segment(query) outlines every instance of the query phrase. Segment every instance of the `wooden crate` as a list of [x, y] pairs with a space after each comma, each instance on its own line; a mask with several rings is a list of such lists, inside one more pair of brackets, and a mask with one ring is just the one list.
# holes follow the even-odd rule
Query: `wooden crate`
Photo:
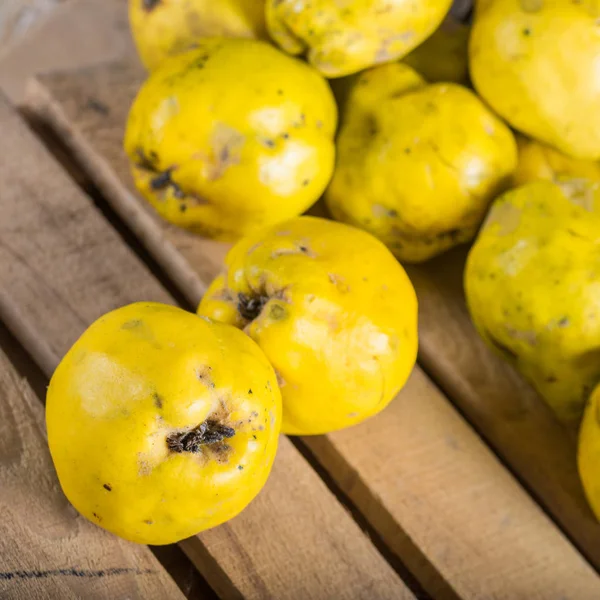
[[[179, 546], [219, 598], [294, 599], [396, 598], [588, 600], [600, 598], [600, 528], [586, 506], [575, 469], [573, 436], [557, 425], [544, 405], [518, 375], [484, 349], [469, 321], [461, 291], [464, 248], [409, 271], [420, 300], [420, 359], [406, 387], [383, 413], [356, 427], [322, 437], [282, 438], [274, 469], [265, 489], [239, 517], [183, 542]], [[43, 130], [52, 132], [78, 167], [65, 170], [5, 100], [0, 107], [0, 317], [48, 378], [66, 350], [92, 321], [106, 311], [136, 300], [154, 300], [194, 307], [219, 267], [228, 246], [202, 239], [160, 221], [133, 189], [121, 143], [128, 108], [144, 76], [137, 64], [122, 62], [83, 70], [47, 75], [30, 83], [25, 112]], [[198, 584], [193, 592], [181, 583], [181, 559], [159, 561], [147, 548], [121, 541], [78, 517], [60, 492], [45, 445], [41, 405], [5, 355], [0, 356], [0, 598], [148, 598], [209, 597], [212, 592]], [[93, 196], [86, 195], [72, 178], [73, 173]]]

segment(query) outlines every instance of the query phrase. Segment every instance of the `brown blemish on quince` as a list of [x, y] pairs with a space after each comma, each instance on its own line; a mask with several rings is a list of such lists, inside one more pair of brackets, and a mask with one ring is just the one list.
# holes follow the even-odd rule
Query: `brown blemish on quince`
[[595, 193], [598, 189], [597, 184], [592, 184], [586, 179], [574, 179], [560, 180], [555, 182], [560, 188], [567, 199], [573, 204], [580, 207], [589, 212], [594, 212]]
[[504, 202], [495, 206], [488, 217], [483, 226], [484, 229], [496, 223], [499, 227], [497, 234], [501, 236], [512, 234], [519, 226], [521, 214], [521, 210], [516, 207], [512, 204], [508, 202]]
[[232, 449], [229, 445], [223, 442], [218, 442], [206, 447], [206, 451], [207, 451], [211, 458], [220, 464], [224, 464], [228, 463], [229, 459]]
[[216, 300], [226, 302], [233, 302], [234, 298], [232, 291], [227, 287], [222, 288], [217, 290], [212, 296], [212, 300]]
[[523, 341], [533, 346], [537, 345], [537, 337], [535, 331], [521, 331], [507, 326], [506, 329], [507, 334], [512, 338], [519, 341]]
[[155, 391], [152, 396], [155, 407], [159, 409], [159, 410], [162, 409], [163, 405], [163, 400], [161, 396], [157, 393]]
[[152, 472], [152, 468], [146, 459], [142, 458], [142, 453], [138, 453], [138, 474], [141, 476], [147, 476]]
[[161, 2], [163, 0], [142, 0], [142, 5], [144, 9], [148, 12], [150, 12], [156, 8]]
[[544, 2], [543, 0], [520, 0], [520, 5], [523, 11], [527, 13], [534, 13], [538, 12], [543, 8]]
[[241, 161], [241, 151], [245, 141], [245, 136], [235, 129], [223, 123], [218, 123], [214, 129], [211, 142], [213, 157], [212, 162], [209, 166], [207, 177], [211, 181], [221, 178], [229, 167], [239, 164]]
[[275, 371], [276, 376], [279, 388], [284, 388], [287, 384], [286, 380], [283, 377], [279, 371], [280, 370], [274, 369]]
[[376, 63], [385, 62], [396, 58], [396, 53], [390, 53], [390, 46], [396, 42], [400, 42], [408, 44], [415, 35], [414, 31], [410, 30], [396, 35], [393, 35], [383, 40], [382, 43], [375, 56]]
[[276, 258], [280, 256], [301, 254], [315, 259], [316, 255], [310, 248], [307, 244], [300, 244], [295, 247], [289, 248], [281, 248], [274, 250], [271, 254], [271, 258]]
[[264, 244], [262, 243], [264, 242], [260, 241], [251, 246], [247, 251], [248, 256], [250, 254], [251, 254]]
[[212, 378], [211, 372], [212, 368], [206, 365], [195, 368], [195, 372], [197, 379], [210, 388], [215, 388], [215, 384]]
[[328, 276], [330, 282], [335, 285], [340, 293], [348, 293], [350, 290], [350, 288], [342, 276], [331, 273], [329, 273]]

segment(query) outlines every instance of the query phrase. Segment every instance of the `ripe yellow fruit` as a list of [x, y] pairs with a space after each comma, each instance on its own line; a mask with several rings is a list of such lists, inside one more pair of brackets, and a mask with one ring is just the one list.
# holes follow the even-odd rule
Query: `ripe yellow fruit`
[[468, 44], [470, 27], [448, 16], [436, 31], [420, 45], [404, 58], [403, 62], [414, 69], [430, 83], [439, 82], [451, 82], [465, 84], [469, 81], [468, 64]]
[[489, 105], [515, 128], [531, 137], [554, 147], [565, 154], [584, 159], [600, 159], [600, 70], [597, 65], [600, 54], [600, 37], [598, 33], [599, 7], [588, 0], [577, 1], [569, 0], [479, 0], [476, 4], [475, 15], [470, 41], [470, 73], [476, 89]]
[[587, 499], [597, 519], [600, 520], [600, 386], [597, 386], [592, 393], [585, 410], [579, 433], [578, 452], [578, 470]]
[[303, 213], [319, 198], [331, 177], [335, 151], [333, 138], [337, 122], [337, 110], [332, 93], [326, 81], [308, 65], [288, 56], [264, 42], [240, 39], [211, 39], [201, 41], [197, 50], [168, 59], [142, 86], [130, 110], [125, 137], [125, 149], [131, 161], [136, 186], [162, 217], [175, 224], [211, 238], [232, 241], [247, 233]]
[[423, 0], [416, 2], [405, 0], [396, 0], [389, 2], [375, 2], [371, 0], [356, 0], [348, 3], [334, 0], [266, 0], [267, 27], [272, 38], [286, 51], [294, 55], [306, 53], [310, 63], [327, 77], [341, 77], [380, 63], [393, 61], [402, 58], [432, 34], [439, 25], [450, 8], [451, 0]]
[[133, 38], [140, 58], [148, 70], [155, 70], [165, 58], [194, 48], [201, 38], [212, 37], [267, 38], [266, 27], [264, 20], [264, 0], [129, 0], [129, 20]]
[[283, 432], [290, 434], [322, 434], [358, 423], [384, 409], [404, 384], [415, 363], [417, 350], [417, 301], [414, 289], [404, 270], [382, 243], [364, 232], [340, 223], [314, 217], [302, 216], [280, 224], [268, 230], [240, 240], [228, 253], [224, 272], [212, 284], [198, 307], [198, 313], [241, 328], [258, 343], [276, 369], [283, 400]]
[[555, 184], [548, 181], [533, 182], [508, 192], [496, 200], [469, 254], [465, 272], [465, 288], [468, 307], [474, 322], [482, 337], [488, 344], [518, 368], [534, 385], [559, 418], [568, 424], [577, 424], [592, 389], [600, 379], [600, 314], [600, 288], [597, 275], [600, 271], [600, 183], [582, 179], [559, 179]]
[[91, 325], [66, 354], [53, 375], [48, 391], [46, 411], [49, 447], [62, 489], [70, 502], [86, 518], [122, 538], [141, 543], [164, 544], [176, 542], [234, 517], [256, 496], [266, 481], [276, 453], [281, 421], [281, 398], [273, 369], [256, 344], [235, 328], [212, 322], [172, 306], [155, 303], [135, 303], [110, 312]]
[[337, 162], [333, 177], [324, 197], [334, 218], [367, 230], [384, 242], [401, 261], [418, 262], [426, 260], [458, 244], [473, 238], [492, 199], [507, 186], [517, 161], [516, 143], [510, 130], [469, 90], [456, 84], [426, 84], [418, 74], [406, 65], [400, 63], [376, 67], [356, 78], [347, 97], [337, 145]]
[[517, 136], [518, 154], [519, 155], [517, 168], [513, 175], [513, 185], [518, 186], [533, 181], [543, 179], [553, 181], [562, 177], [588, 178], [600, 182], [600, 162], [573, 158], [563, 154], [551, 147], [519, 135]]

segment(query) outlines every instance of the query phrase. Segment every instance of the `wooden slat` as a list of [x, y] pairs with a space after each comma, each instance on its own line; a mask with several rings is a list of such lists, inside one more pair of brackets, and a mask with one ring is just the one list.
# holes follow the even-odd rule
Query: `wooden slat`
[[[136, 58], [136, 51], [129, 32], [128, 13], [128, 2], [124, 0], [68, 0], [60, 3], [49, 17], [5, 51], [0, 48], [0, 87], [13, 102], [21, 102], [24, 95], [26, 81], [34, 74], [47, 72], [57, 69], [70, 69], [99, 64], [125, 57]], [[14, 4], [15, 0], [0, 0], [0, 6]]]
[[20, 378], [0, 348], [0, 515], [0, 598], [23, 600], [58, 598], [62, 600], [83, 598], [112, 600], [116, 598], [161, 599], [185, 598], [173, 581], [147, 548], [123, 541], [101, 530], [76, 514], [62, 493], [52, 465], [45, 437], [43, 407], [26, 383]]
[[[503, 467], [421, 371], [417, 368], [403, 392], [382, 415], [354, 428], [325, 437], [304, 439], [316, 456], [360, 508], [388, 544], [436, 597], [492, 597], [496, 598], [590, 597], [598, 595], [599, 578]], [[122, 64], [45, 77], [30, 87], [27, 104], [28, 110], [55, 129], [112, 204], [192, 302], [196, 304], [208, 280], [214, 275], [227, 247], [194, 236], [161, 222], [133, 191], [121, 143], [127, 111], [144, 74], [135, 67]], [[420, 317], [426, 320], [436, 318], [433, 309]], [[92, 109], [99, 102], [105, 110]]]
[[[0, 215], [0, 315], [48, 375], [85, 327], [106, 311], [136, 300], [173, 301], [135, 256], [5, 102], [0, 102]], [[265, 489], [240, 516], [225, 525], [187, 541], [184, 547], [209, 582], [226, 597], [271, 598], [411, 598], [410, 592], [287, 438], [282, 438], [274, 470]]]
[[11, 0], [0, 4], [0, 55], [24, 36], [34, 27], [39, 25], [57, 6], [62, 0]]

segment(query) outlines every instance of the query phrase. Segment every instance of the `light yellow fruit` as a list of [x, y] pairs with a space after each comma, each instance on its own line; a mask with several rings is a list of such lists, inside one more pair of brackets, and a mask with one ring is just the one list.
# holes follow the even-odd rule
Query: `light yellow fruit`
[[517, 141], [519, 156], [517, 168], [513, 175], [513, 184], [517, 186], [541, 179], [554, 181], [558, 178], [565, 177], [586, 178], [600, 182], [600, 164], [595, 161], [591, 161], [569, 157], [546, 145], [519, 135]]
[[536, 139], [552, 146], [566, 154], [585, 159], [600, 159], [600, 70], [597, 65], [600, 54], [600, 36], [598, 32], [599, 7], [590, 0], [478, 0], [470, 42], [470, 73], [476, 89], [495, 111], [517, 129]]
[[591, 396], [586, 406], [579, 434], [578, 453], [578, 468], [580, 476], [587, 499], [597, 519], [600, 520], [600, 387], [596, 387]]
[[143, 195], [166, 220], [211, 238], [233, 240], [245, 234], [303, 213], [319, 198], [331, 177], [335, 151], [333, 139], [337, 121], [337, 111], [332, 93], [326, 81], [310, 67], [263, 42], [239, 39], [201, 40], [198, 50], [167, 60], [143, 85], [130, 111], [125, 139], [125, 148], [131, 161], [135, 183]]
[[403, 62], [417, 71], [430, 83], [439, 82], [452, 82], [465, 84], [469, 81], [468, 64], [468, 44], [470, 28], [466, 25], [448, 16], [434, 33], [404, 58]]
[[135, 303], [110, 312], [91, 325], [67, 353], [54, 373], [48, 390], [46, 411], [49, 447], [64, 494], [83, 516], [118, 536], [138, 543], [157, 544], [174, 543], [227, 520], [238, 514], [263, 488], [275, 457], [281, 421], [281, 398], [273, 369], [257, 345], [234, 328], [206, 320], [177, 308], [156, 303]]
[[472, 92], [456, 84], [427, 84], [409, 67], [402, 64], [390, 64], [369, 70], [356, 79], [345, 104], [345, 111], [338, 139], [336, 169], [324, 199], [335, 218], [365, 229], [383, 241], [400, 260], [408, 262], [423, 261], [473, 237], [491, 200], [507, 185], [517, 159], [516, 145], [512, 133]]
[[581, 179], [563, 179], [554, 184], [548, 181], [533, 182], [506, 193], [495, 201], [468, 258], [465, 274], [466, 297], [472, 318], [483, 339], [517, 367], [533, 384], [562, 421], [577, 424], [593, 386], [600, 380], [600, 278], [600, 183]]
[[156, 69], [165, 58], [196, 47], [198, 40], [208, 37], [267, 38], [264, 18], [264, 0], [129, 0], [129, 17], [132, 34], [139, 56], [146, 67], [151, 70]]
[[284, 402], [283, 431], [289, 434], [321, 434], [356, 424], [384, 409], [404, 384], [416, 360], [417, 344], [417, 302], [414, 290], [405, 272], [383, 244], [366, 233], [346, 225], [319, 218], [304, 216], [286, 222], [259, 234], [247, 237], [237, 243], [228, 254], [224, 273], [213, 282], [198, 308], [199, 313], [241, 328], [259, 344], [276, 369]]
[[286, 51], [292, 54], [301, 54], [306, 52], [309, 62], [327, 77], [338, 77], [354, 73], [373, 65], [402, 58], [432, 34], [442, 21], [451, 4], [451, 0], [423, 0], [416, 2], [409, 0], [392, 0], [385, 2], [375, 2], [371, 0], [340, 1], [336, 0], [266, 0], [266, 13], [267, 27], [272, 38]]

